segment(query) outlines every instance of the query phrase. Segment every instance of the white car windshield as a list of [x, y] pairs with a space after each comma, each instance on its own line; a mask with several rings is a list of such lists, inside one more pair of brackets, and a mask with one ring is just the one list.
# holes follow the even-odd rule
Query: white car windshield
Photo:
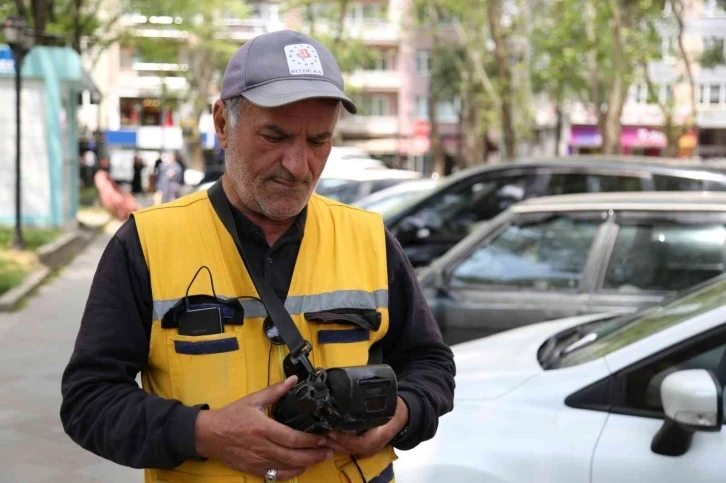
[[594, 360], [602, 357], [624, 347], [691, 318], [722, 306], [726, 292], [726, 278], [720, 277], [713, 281], [680, 295], [676, 300], [646, 310], [634, 316], [630, 315], [608, 321], [582, 338], [588, 337], [590, 342], [570, 351], [557, 362], [555, 367], [560, 368], [573, 366]]

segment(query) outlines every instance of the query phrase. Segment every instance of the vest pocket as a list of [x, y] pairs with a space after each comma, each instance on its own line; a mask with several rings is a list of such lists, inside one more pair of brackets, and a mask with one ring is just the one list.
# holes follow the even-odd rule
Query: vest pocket
[[[388, 447], [380, 453], [372, 457], [356, 461], [358, 466], [352, 459], [336, 462], [336, 465], [341, 473], [341, 483], [391, 483], [395, 481], [393, 462], [397, 458], [391, 449]], [[361, 476], [362, 471], [365, 481]]]
[[246, 392], [246, 381], [244, 357], [241, 338], [233, 331], [205, 336], [188, 336], [178, 335], [175, 331], [167, 338], [167, 344], [172, 392], [173, 397], [186, 405], [208, 404], [211, 409], [222, 407], [244, 396]]
[[359, 309], [344, 308], [325, 311], [304, 313], [305, 319], [310, 322], [314, 349], [312, 354], [316, 365], [328, 368], [364, 365], [368, 363], [372, 332], [377, 330], [380, 326], [381, 314], [374, 309]]

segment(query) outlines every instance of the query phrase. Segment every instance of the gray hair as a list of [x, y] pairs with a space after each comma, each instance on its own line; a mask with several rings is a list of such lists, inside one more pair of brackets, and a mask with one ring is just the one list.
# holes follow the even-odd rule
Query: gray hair
[[248, 105], [248, 101], [244, 97], [240, 95], [240, 96], [231, 97], [223, 101], [227, 115], [227, 120], [232, 127], [236, 127], [238, 124], [242, 114]]

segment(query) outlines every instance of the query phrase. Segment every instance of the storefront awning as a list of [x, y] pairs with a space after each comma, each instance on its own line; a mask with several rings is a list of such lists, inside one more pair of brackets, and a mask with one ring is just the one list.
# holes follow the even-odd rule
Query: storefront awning
[[569, 144], [574, 147], [599, 147], [602, 143], [602, 139], [597, 126], [584, 125], [582, 126], [572, 126], [570, 131]]
[[[622, 126], [620, 142], [622, 148], [626, 149], [635, 148], [654, 148], [661, 149], [667, 147], [667, 139], [664, 133], [658, 128], [654, 127], [632, 126]], [[590, 125], [577, 125], [571, 127], [569, 142], [570, 146], [577, 147], [599, 147], [602, 143], [602, 138], [598, 126]]]
[[627, 126], [622, 126], [620, 143], [622, 148], [657, 148], [661, 149], [667, 147], [668, 143], [665, 134], [658, 128]]

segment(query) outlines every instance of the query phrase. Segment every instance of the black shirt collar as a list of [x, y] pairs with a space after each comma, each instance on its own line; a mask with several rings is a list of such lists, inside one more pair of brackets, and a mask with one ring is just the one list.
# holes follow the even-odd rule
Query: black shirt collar
[[[233, 213], [237, 230], [241, 240], [247, 239], [267, 245], [263, 230], [233, 205], [227, 197], [227, 201]], [[307, 204], [297, 216], [292, 224], [276, 243], [276, 245], [281, 243], [298, 242], [302, 240], [304, 233], [304, 229], [307, 217]]]

